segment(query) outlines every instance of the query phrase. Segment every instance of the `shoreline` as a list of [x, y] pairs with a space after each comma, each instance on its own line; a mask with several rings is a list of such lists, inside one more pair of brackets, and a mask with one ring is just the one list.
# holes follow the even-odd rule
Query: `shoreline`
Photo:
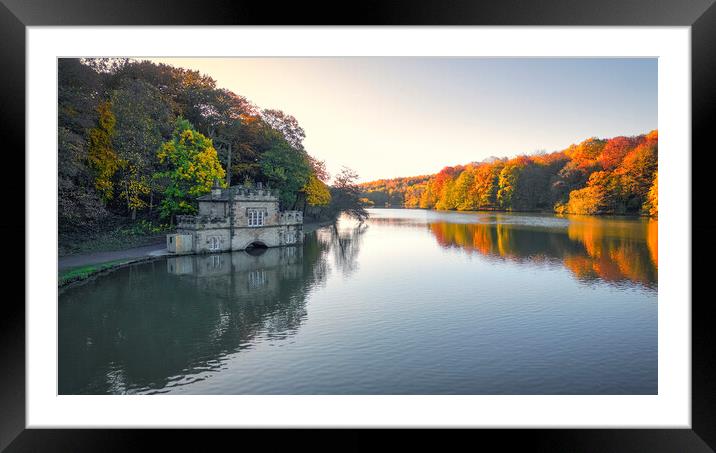
[[[97, 252], [78, 255], [72, 255], [58, 258], [58, 288], [63, 289], [127, 266], [134, 264], [152, 261], [170, 255], [166, 250], [166, 245], [163, 241], [152, 245], [127, 249]], [[310, 233], [326, 226], [333, 224], [335, 220], [320, 222], [313, 222], [304, 225], [303, 233]]]
[[517, 210], [488, 209], [476, 210], [442, 210], [431, 208], [410, 207], [400, 206], [370, 206], [365, 209], [410, 209], [426, 211], [430, 211], [450, 213], [497, 213], [520, 214], [541, 214], [559, 216], [575, 216], [594, 217], [598, 218], [605, 217], [610, 217], [629, 218], [633, 219], [640, 218], [657, 220], [659, 216], [653, 216], [645, 214], [618, 214], [614, 213], [592, 214], [558, 213], [553, 211], [543, 210], [527, 210], [523, 211]]

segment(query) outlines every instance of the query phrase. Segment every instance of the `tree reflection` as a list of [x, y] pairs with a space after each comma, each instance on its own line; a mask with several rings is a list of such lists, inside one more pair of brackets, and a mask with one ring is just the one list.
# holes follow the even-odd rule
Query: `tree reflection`
[[323, 282], [327, 274], [326, 258], [330, 244], [308, 234], [302, 247], [286, 247], [269, 249], [260, 256], [252, 256], [244, 252], [174, 257], [118, 270], [93, 282], [67, 290], [62, 294], [59, 313], [59, 394], [89, 394], [150, 392], [203, 379], [206, 373], [220, 370], [227, 356], [262, 342], [271, 343], [284, 340], [296, 332], [307, 315], [305, 307], [308, 293], [314, 286]]
[[630, 282], [656, 289], [658, 280], [658, 223], [654, 220], [629, 220], [607, 219], [585, 216], [567, 216], [566, 235], [563, 228], [553, 228], [503, 223], [498, 221], [486, 223], [458, 223], [442, 222], [430, 223], [428, 227], [441, 246], [448, 248], [459, 248], [470, 253], [476, 253], [489, 258], [510, 260], [518, 262], [552, 262], [561, 264], [568, 269], [580, 280], [588, 281], [597, 279], [614, 283]]
[[362, 222], [353, 222], [349, 219], [343, 216], [341, 224], [334, 224], [317, 232], [319, 239], [328, 245], [333, 255], [333, 262], [337, 269], [345, 276], [349, 276], [355, 272], [358, 268], [358, 257], [363, 235], [368, 230], [368, 225]]

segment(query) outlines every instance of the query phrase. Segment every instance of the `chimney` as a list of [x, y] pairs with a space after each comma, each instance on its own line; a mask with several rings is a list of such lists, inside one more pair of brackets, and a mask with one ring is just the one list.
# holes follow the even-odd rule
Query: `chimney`
[[213, 186], [211, 190], [212, 198], [216, 198], [221, 196], [222, 191], [219, 179], [215, 177]]

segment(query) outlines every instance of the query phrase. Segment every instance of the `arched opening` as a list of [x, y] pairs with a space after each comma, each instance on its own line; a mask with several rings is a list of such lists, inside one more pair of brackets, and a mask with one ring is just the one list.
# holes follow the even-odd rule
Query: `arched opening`
[[262, 242], [258, 241], [255, 241], [246, 246], [245, 251], [249, 254], [253, 256], [258, 256], [262, 254], [266, 251], [268, 247]]

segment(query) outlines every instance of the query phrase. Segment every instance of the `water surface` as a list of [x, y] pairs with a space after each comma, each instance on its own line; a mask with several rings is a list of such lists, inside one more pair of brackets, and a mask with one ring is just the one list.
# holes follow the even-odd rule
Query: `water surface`
[[59, 352], [58, 389], [61, 394], [187, 393], [194, 394], [655, 394], [657, 390], [657, 221], [638, 219], [374, 209], [363, 226], [343, 217], [336, 228], [328, 226], [307, 235], [303, 246], [269, 249], [257, 256], [243, 252], [169, 258], [133, 265], [61, 292], [59, 300]]

